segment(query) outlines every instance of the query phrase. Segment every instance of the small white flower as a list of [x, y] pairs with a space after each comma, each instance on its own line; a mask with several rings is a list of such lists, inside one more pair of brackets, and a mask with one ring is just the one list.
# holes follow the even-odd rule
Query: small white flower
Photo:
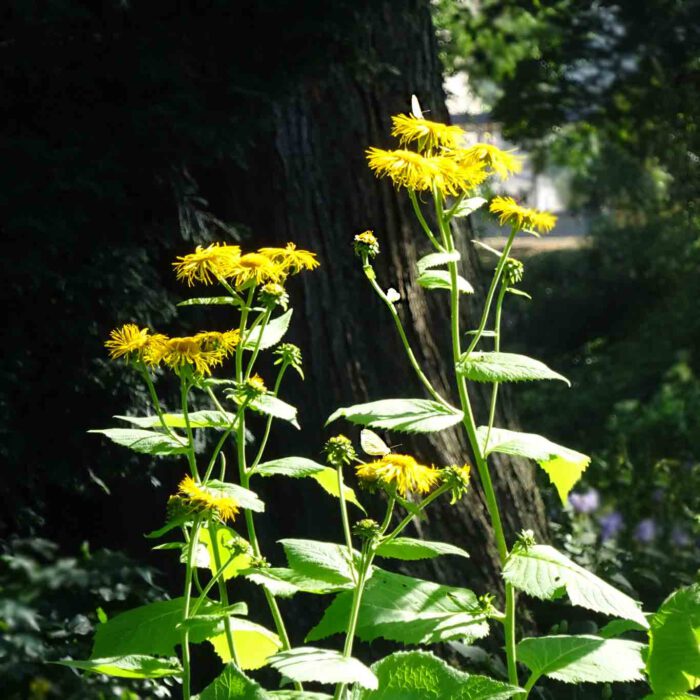
[[394, 303], [400, 300], [400, 294], [393, 288], [389, 288], [386, 293], [387, 298], [390, 302]]

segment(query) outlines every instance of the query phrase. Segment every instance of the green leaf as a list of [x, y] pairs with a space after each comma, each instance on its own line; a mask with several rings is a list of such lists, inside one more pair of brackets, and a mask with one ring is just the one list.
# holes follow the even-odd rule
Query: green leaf
[[249, 408], [269, 416], [290, 422], [296, 429], [300, 428], [297, 418], [297, 409], [293, 406], [270, 394], [264, 394], [257, 397], [247, 405]]
[[259, 348], [261, 350], [267, 349], [280, 342], [286, 333], [289, 327], [293, 311], [293, 309], [289, 309], [288, 311], [272, 320], [263, 328], [257, 327], [250, 332], [243, 344], [243, 348], [247, 350], [254, 350], [262, 333]]
[[[336, 471], [328, 466], [323, 471], [310, 475], [326, 492], [339, 499], [339, 489]], [[344, 485], [344, 500], [358, 507], [364, 512], [366, 511], [357, 498], [354, 490], [346, 485]]]
[[[175, 599], [151, 603], [120, 614], [97, 626], [91, 658], [98, 658], [133, 655], [150, 654], [169, 657], [175, 655], [175, 647], [181, 642], [181, 634], [178, 624], [183, 621], [184, 598], [180, 597]], [[206, 620], [191, 627], [190, 640], [194, 643], [201, 642], [217, 633], [220, 621]], [[205, 600], [199, 607], [198, 612], [205, 615], [214, 613], [221, 609], [219, 605]]]
[[[422, 288], [431, 289], [451, 289], [451, 279], [449, 271], [439, 270], [427, 270], [418, 277], [417, 281]], [[458, 275], [457, 278], [457, 287], [459, 292], [469, 294], [474, 294], [474, 287], [465, 279]]]
[[642, 656], [644, 645], [638, 642], [616, 639], [608, 639], [587, 635], [578, 636], [554, 636], [523, 639], [517, 646], [517, 658], [529, 668], [536, 677], [543, 676], [569, 683], [595, 682], [626, 682], [643, 680], [644, 663]]
[[197, 696], [197, 700], [268, 700], [269, 696], [259, 684], [246, 676], [232, 664], [227, 664], [223, 672]]
[[95, 673], [100, 673], [114, 677], [129, 678], [160, 678], [182, 674], [182, 667], [178, 659], [174, 657], [168, 658], [157, 658], [152, 656], [132, 654], [102, 658], [95, 658], [88, 660], [63, 660], [55, 663], [65, 666]]
[[472, 675], [459, 671], [431, 653], [423, 651], [395, 652], [371, 666], [379, 681], [379, 688], [375, 690], [354, 689], [351, 700], [506, 700], [521, 692], [521, 689], [483, 676]]
[[[262, 626], [248, 620], [232, 617], [228, 620], [231, 628], [234, 647], [239, 667], [243, 670], [255, 670], [267, 664], [270, 657], [274, 655], [282, 646], [278, 635]], [[228, 664], [232, 659], [225, 631], [208, 639], [223, 662]]]
[[555, 486], [564, 505], [566, 505], [568, 494], [590, 463], [590, 458], [586, 455], [556, 444], [539, 435], [512, 431], [498, 428], [493, 428], [490, 433], [489, 446], [485, 445], [488, 428], [484, 426], [477, 428], [477, 438], [485, 456], [493, 452], [498, 452], [511, 455], [526, 457], [535, 460], [549, 476], [551, 481]]
[[[347, 549], [344, 545], [332, 543], [301, 539], [281, 539], [280, 543], [284, 548], [289, 567], [294, 571], [310, 578], [341, 586], [352, 585], [354, 580], [354, 574]], [[354, 556], [359, 557], [359, 553], [355, 552]]]
[[[372, 578], [367, 582], [361, 604], [356, 633], [361, 640], [369, 642], [380, 637], [406, 644], [423, 644], [434, 643], [455, 639], [475, 639], [488, 635], [489, 627], [480, 611], [476, 595], [471, 590], [440, 585], [432, 582], [375, 569]], [[320, 622], [307, 635], [306, 641], [315, 641], [343, 631], [347, 628], [352, 602], [353, 591], [347, 591], [338, 595], [325, 612]]]
[[326, 421], [326, 425], [341, 417], [347, 418], [351, 423], [380, 429], [393, 430], [412, 433], [433, 432], [444, 430], [462, 421], [463, 417], [463, 412], [454, 408], [449, 408], [437, 402], [423, 399], [387, 399], [378, 401], [341, 408], [335, 411]]
[[[223, 525], [216, 525], [216, 532], [220, 563], [222, 567], [231, 557], [239, 537], [235, 531]], [[244, 552], [234, 557], [226, 566], [222, 575], [224, 580], [229, 580], [239, 575], [244, 570], [250, 567], [251, 555]], [[213, 575], [217, 574], [218, 568], [212, 544], [211, 532], [208, 527], [202, 527], [199, 532], [199, 542], [206, 547], [208, 553], [209, 567]]]
[[464, 355], [457, 365], [457, 370], [469, 380], [483, 382], [516, 382], [521, 381], [554, 379], [562, 381], [570, 386], [569, 380], [551, 369], [541, 362], [526, 356], [512, 353], [492, 352], [472, 352], [468, 356]]
[[[237, 416], [232, 413], [210, 410], [202, 410], [194, 412], [188, 414], [191, 429], [192, 428], [212, 428], [224, 430], [230, 428]], [[141, 428], [157, 428], [162, 425], [160, 419], [157, 415], [146, 416], [142, 417], [118, 415], [114, 418], [134, 424]], [[173, 428], [185, 428], [186, 424], [183, 413], [165, 413], [163, 417], [167, 426]]]
[[608, 639], [613, 638], [620, 637], [624, 634], [630, 631], [645, 631], [648, 627], [648, 623], [642, 625], [630, 620], [625, 620], [618, 619], [611, 621], [602, 627], [598, 632], [598, 636]]
[[258, 512], [264, 512], [265, 508], [264, 502], [251, 490], [243, 487], [237, 484], [215, 480], [206, 481], [206, 488], [211, 491], [214, 491], [216, 496], [233, 498], [238, 504], [242, 508]]
[[311, 647], [298, 647], [278, 654], [270, 659], [270, 665], [275, 668], [284, 676], [294, 681], [304, 682], [313, 681], [325, 684], [345, 683], [350, 684], [355, 683], [363, 687], [373, 689], [377, 688], [377, 679], [373, 672], [358, 660], [351, 657], [345, 657], [338, 651], [322, 649]]
[[117, 444], [131, 449], [140, 453], [159, 455], [166, 455], [181, 454], [187, 452], [188, 446], [184, 438], [176, 438], [163, 433], [138, 429], [113, 428], [100, 430], [89, 430], [88, 433], [103, 434]]
[[411, 561], [434, 558], [441, 555], [450, 554], [469, 558], [469, 554], [464, 550], [452, 544], [432, 541], [423, 540], [406, 537], [397, 537], [392, 540], [382, 544], [377, 548], [376, 553], [380, 557]]
[[347, 582], [342, 584], [332, 583], [305, 575], [291, 569], [285, 568], [271, 567], [269, 568], [252, 569], [242, 572], [245, 577], [255, 583], [264, 587], [273, 595], [280, 597], [290, 597], [299, 592], [315, 594], [324, 594], [335, 593], [352, 587], [352, 582]]
[[481, 197], [474, 197], [463, 200], [457, 207], [452, 217], [466, 217], [486, 204], [487, 200]]
[[700, 583], [681, 589], [670, 595], [651, 619], [649, 653], [647, 659], [647, 672], [652, 689], [658, 694], [683, 692], [697, 688], [700, 684]]
[[460, 261], [461, 256], [459, 251], [455, 250], [450, 252], [429, 254], [419, 259], [416, 263], [419, 275], [421, 275], [427, 270], [452, 262]]
[[528, 293], [522, 290], [515, 288], [507, 288], [507, 292], [508, 292], [516, 296], [520, 296], [525, 298], [529, 300], [532, 300], [532, 296]]
[[332, 696], [324, 693], [321, 693], [305, 691], [281, 690], [282, 691], [268, 691], [267, 697], [271, 700], [332, 700]]
[[633, 621], [648, 629], [648, 623], [637, 602], [548, 545], [534, 545], [529, 547], [516, 547], [509, 556], [503, 571], [503, 578], [519, 589], [538, 598], [551, 600], [560, 596], [564, 589], [573, 605]]
[[243, 302], [242, 299], [228, 296], [221, 296], [217, 297], [205, 297], [188, 299], [178, 303], [177, 306], [181, 307], [197, 305], [225, 305], [242, 306]]

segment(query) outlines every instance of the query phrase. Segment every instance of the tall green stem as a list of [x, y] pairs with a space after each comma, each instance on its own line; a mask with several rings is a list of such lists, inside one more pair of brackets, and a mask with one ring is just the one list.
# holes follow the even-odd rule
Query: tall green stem
[[[201, 523], [201, 517], [198, 516], [193, 522], [187, 553], [185, 582], [184, 591], [183, 622], [189, 618], [191, 598], [194, 552], [197, 545], [199, 530]], [[182, 676], [183, 682], [183, 700], [190, 700], [191, 696], [191, 679], [190, 660], [189, 637], [189, 627], [185, 623], [181, 635], [182, 657], [183, 672]]]
[[153, 404], [159, 419], [161, 425], [168, 435], [173, 436], [173, 432], [166, 422], [163, 411], [148, 368], [143, 363], [139, 363], [139, 368], [145, 381]]
[[345, 498], [345, 488], [342, 469], [342, 464], [336, 468], [337, 475], [338, 493], [341, 518], [345, 540], [348, 551], [348, 560], [351, 564], [351, 569], [353, 576], [355, 580], [355, 571], [353, 551], [352, 540], [347, 509], [347, 504]]
[[196, 463], [194, 448], [194, 437], [189, 418], [188, 403], [188, 395], [190, 386], [189, 381], [185, 376], [181, 376], [181, 405], [185, 423], [187, 439], [188, 439], [187, 456], [192, 477], [199, 482], [199, 476]]
[[444, 251], [444, 249], [435, 237], [428, 224], [422, 212], [414, 190], [408, 188], [408, 193], [416, 216], [424, 232], [435, 248], [439, 251]]

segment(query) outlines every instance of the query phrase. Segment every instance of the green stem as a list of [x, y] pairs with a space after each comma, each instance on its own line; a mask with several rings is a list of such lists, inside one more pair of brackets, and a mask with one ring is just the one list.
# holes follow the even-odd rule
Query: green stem
[[[417, 507], [417, 512], [411, 512], [406, 515], [392, 532], [385, 537], [382, 537], [381, 544], [388, 543], [397, 537], [414, 517], [424, 511], [427, 507], [429, 505], [441, 495], [449, 490], [449, 485], [444, 485], [444, 484], [427, 496]], [[386, 524], [388, 527], [388, 522]]]
[[187, 457], [192, 477], [197, 481], [200, 481], [196, 463], [194, 448], [194, 437], [190, 422], [188, 408], [188, 394], [190, 386], [188, 381], [185, 377], [181, 377], [181, 403], [186, 429], [186, 433], [188, 441]]
[[448, 402], [436, 391], [427, 377], [422, 370], [412, 350], [396, 308], [376, 282], [374, 270], [368, 262], [366, 255], [363, 261], [363, 267], [365, 274], [373, 289], [386, 305], [393, 319], [399, 334], [407, 356], [411, 365], [419, 379], [428, 392], [439, 402], [444, 406], [449, 407]]
[[200, 598], [194, 603], [190, 612], [191, 617], [195, 617], [203, 601], [205, 600], [208, 593], [219, 580], [228, 566], [239, 554], [238, 552], [234, 552], [229, 557], [224, 564], [219, 567], [214, 575], [201, 590]]
[[157, 414], [160, 421], [161, 425], [168, 435], [174, 437], [173, 432], [166, 422], [162, 408], [149, 371], [143, 363], [139, 363], [139, 368], [144, 378], [152, 401]]
[[[270, 433], [273, 420], [273, 416], [268, 416], [265, 427], [264, 433], [257, 453], [248, 471], [252, 472], [259, 463], [262, 458]], [[289, 363], [283, 363], [280, 367], [272, 392], [273, 396], [277, 397], [282, 380], [287, 368], [289, 367]]]
[[[500, 352], [502, 307], [507, 288], [507, 284], [504, 282], [501, 287], [497, 300], [496, 305], [494, 327], [495, 334], [494, 345], [495, 352]], [[486, 438], [483, 444], [488, 445], [495, 418], [495, 414], [497, 402], [499, 386], [499, 382], [494, 382], [489, 411], [488, 425]]]
[[245, 379], [249, 378], [252, 372], [253, 367], [259, 353], [265, 327], [269, 321], [273, 309], [268, 309], [255, 320], [247, 334], [247, 338], [259, 324], [260, 328], [260, 331], [245, 373]]
[[414, 190], [408, 188], [408, 193], [416, 216], [424, 232], [436, 249], [441, 252], [444, 252], [444, 249], [437, 240], [431, 230], [422, 212]]
[[[214, 560], [217, 571], [221, 570], [221, 559], [218, 542], [218, 529], [211, 518], [209, 521], [209, 528], [210, 538]], [[229, 617], [227, 615], [224, 619], [225, 632], [230, 655], [235, 665], [239, 665], [235, 648]], [[229, 603], [225, 579], [222, 575], [217, 581], [219, 592], [220, 600], [223, 607], [228, 607]]]
[[[187, 554], [183, 612], [183, 622], [189, 618], [190, 610], [194, 551], [197, 545], [199, 530], [201, 523], [201, 517], [198, 516], [193, 523]], [[189, 637], [189, 629], [186, 624], [181, 634], [182, 658], [183, 672], [182, 676], [183, 682], [183, 700], [190, 700], [191, 696], [191, 679], [190, 660]]]
[[338, 488], [339, 504], [345, 541], [348, 551], [348, 560], [350, 563], [354, 580], [356, 575], [351, 534], [347, 509], [347, 504], [345, 498], [345, 488], [342, 470], [342, 466], [336, 467]]

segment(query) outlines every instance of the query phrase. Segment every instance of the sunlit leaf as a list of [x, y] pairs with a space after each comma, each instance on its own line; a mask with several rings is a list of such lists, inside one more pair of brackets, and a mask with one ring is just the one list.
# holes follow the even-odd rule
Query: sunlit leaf
[[552, 370], [543, 363], [527, 356], [511, 353], [474, 351], [460, 359], [457, 365], [457, 371], [471, 381], [488, 382], [516, 382], [520, 381], [553, 379], [563, 381], [570, 386], [570, 382], [565, 377]]
[[128, 655], [103, 658], [95, 658], [88, 660], [63, 660], [55, 663], [77, 669], [122, 678], [160, 678], [182, 674], [182, 667], [178, 659], [174, 657], [168, 658], [157, 658], [152, 656], [132, 654]]

